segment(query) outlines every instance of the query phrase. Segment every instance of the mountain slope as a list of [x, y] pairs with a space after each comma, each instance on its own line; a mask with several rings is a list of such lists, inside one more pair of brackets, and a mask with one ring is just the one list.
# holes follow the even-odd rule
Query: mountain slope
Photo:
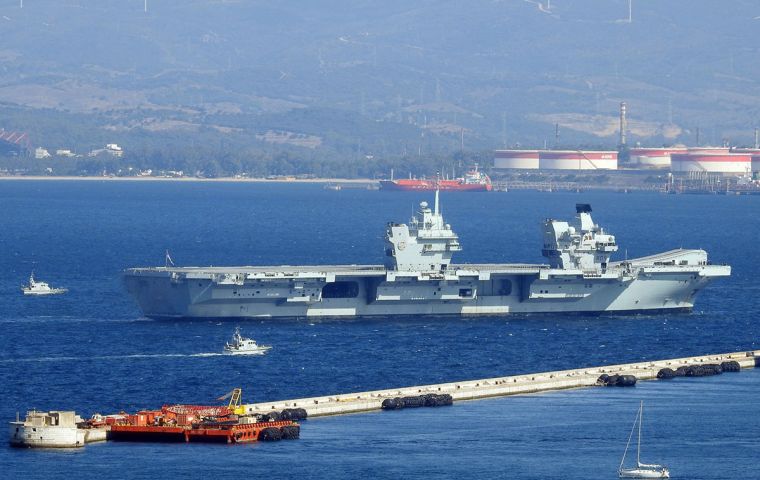
[[518, 0], [461, 2], [457, 1], [384, 2], [327, 0], [318, 2], [202, 1], [174, 2], [151, 0], [146, 14], [140, 0], [40, 0], [0, 7], [0, 110], [4, 118], [0, 128], [28, 130], [36, 144], [62, 146], [68, 141], [55, 124], [36, 120], [53, 112], [71, 130], [80, 125], [89, 130], [66, 145], [85, 150], [108, 140], [128, 144], [128, 148], [187, 143], [190, 139], [207, 144], [223, 141], [232, 147], [314, 149], [334, 155], [395, 155], [458, 151], [464, 136], [465, 148], [494, 148], [505, 144], [540, 145], [553, 139], [554, 123], [560, 123], [560, 142], [567, 145], [589, 144], [615, 146], [618, 102], [629, 102], [632, 140], [645, 143], [692, 142], [696, 126], [702, 129], [703, 141], [749, 143], [760, 113], [760, 63], [756, 34], [760, 5], [748, 0], [721, 3], [702, 0], [638, 1], [633, 4], [633, 22], [627, 23], [628, 3], [623, 0], [553, 0], [550, 5]]

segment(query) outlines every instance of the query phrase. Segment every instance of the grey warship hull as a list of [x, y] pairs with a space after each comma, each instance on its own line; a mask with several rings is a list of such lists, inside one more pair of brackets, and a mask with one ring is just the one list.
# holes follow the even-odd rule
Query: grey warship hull
[[214, 318], [363, 317], [409, 315], [494, 315], [548, 313], [627, 313], [690, 310], [698, 293], [715, 278], [730, 275], [730, 266], [706, 265], [706, 253], [701, 250], [674, 250], [662, 254], [610, 265], [604, 274], [552, 268], [546, 265], [452, 265], [443, 273], [411, 273], [388, 270], [382, 266], [220, 267], [161, 267], [128, 269], [124, 276], [126, 286], [146, 316], [154, 318]]
[[610, 257], [618, 248], [615, 238], [592, 222], [589, 204], [576, 204], [580, 227], [548, 218], [543, 224], [543, 253], [549, 264], [452, 264], [451, 257], [461, 249], [458, 237], [444, 221], [439, 208], [439, 194], [436, 190], [434, 210], [422, 201], [418, 214], [407, 224], [389, 223], [386, 227], [386, 265], [239, 267], [160, 267], [127, 269], [124, 274], [126, 286], [146, 316], [155, 318], [358, 317], [441, 315], [494, 315], [548, 313], [619, 313], [692, 309], [697, 293], [713, 279], [730, 275], [730, 267], [709, 264], [706, 251], [679, 249], [623, 262], [610, 262]]

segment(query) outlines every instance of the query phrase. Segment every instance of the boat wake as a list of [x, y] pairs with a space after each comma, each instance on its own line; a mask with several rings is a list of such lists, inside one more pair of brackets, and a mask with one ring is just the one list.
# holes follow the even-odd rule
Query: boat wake
[[22, 358], [0, 359], [0, 364], [38, 362], [52, 362], [75, 361], [108, 360], [148, 359], [155, 358], [180, 358], [203, 357], [215, 357], [225, 355], [221, 353], [209, 352], [207, 353], [181, 354], [141, 354], [119, 355], [76, 356], [54, 356], [44, 357]]

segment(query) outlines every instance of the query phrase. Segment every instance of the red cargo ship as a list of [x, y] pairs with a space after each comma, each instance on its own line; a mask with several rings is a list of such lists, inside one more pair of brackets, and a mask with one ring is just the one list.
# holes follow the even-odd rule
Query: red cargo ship
[[380, 181], [380, 187], [384, 190], [411, 191], [433, 191], [437, 189], [449, 191], [492, 191], [492, 186], [490, 178], [485, 174], [479, 171], [478, 172], [477, 165], [474, 169], [466, 173], [464, 177], [455, 179], [416, 179], [384, 180]]

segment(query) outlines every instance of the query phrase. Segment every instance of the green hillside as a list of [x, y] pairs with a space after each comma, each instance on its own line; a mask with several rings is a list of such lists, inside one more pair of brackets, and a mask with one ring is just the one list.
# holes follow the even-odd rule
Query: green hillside
[[554, 143], [554, 123], [560, 124], [560, 145], [616, 146], [618, 102], [625, 100], [629, 105], [630, 139], [644, 144], [693, 143], [696, 128], [700, 128], [703, 143], [749, 144], [760, 119], [760, 66], [756, 31], [760, 23], [760, 3], [744, 0], [726, 3], [701, 0], [633, 1], [633, 21], [629, 23], [627, 0], [553, 0], [550, 4], [523, 0], [384, 2], [357, 1], [283, 2], [203, 0], [180, 2], [149, 0], [146, 14], [141, 0], [26, 0], [23, 10], [15, 0], [0, 3], [0, 129], [28, 131], [33, 145], [84, 152], [114, 142], [124, 146], [131, 161], [149, 164], [151, 155], [214, 158], [229, 154], [241, 162], [257, 160], [259, 167], [271, 172], [277, 156], [292, 158], [298, 166], [335, 163], [337, 170], [366, 174], [394, 163], [453, 161], [459, 150], [483, 152], [506, 145], [541, 146]]

